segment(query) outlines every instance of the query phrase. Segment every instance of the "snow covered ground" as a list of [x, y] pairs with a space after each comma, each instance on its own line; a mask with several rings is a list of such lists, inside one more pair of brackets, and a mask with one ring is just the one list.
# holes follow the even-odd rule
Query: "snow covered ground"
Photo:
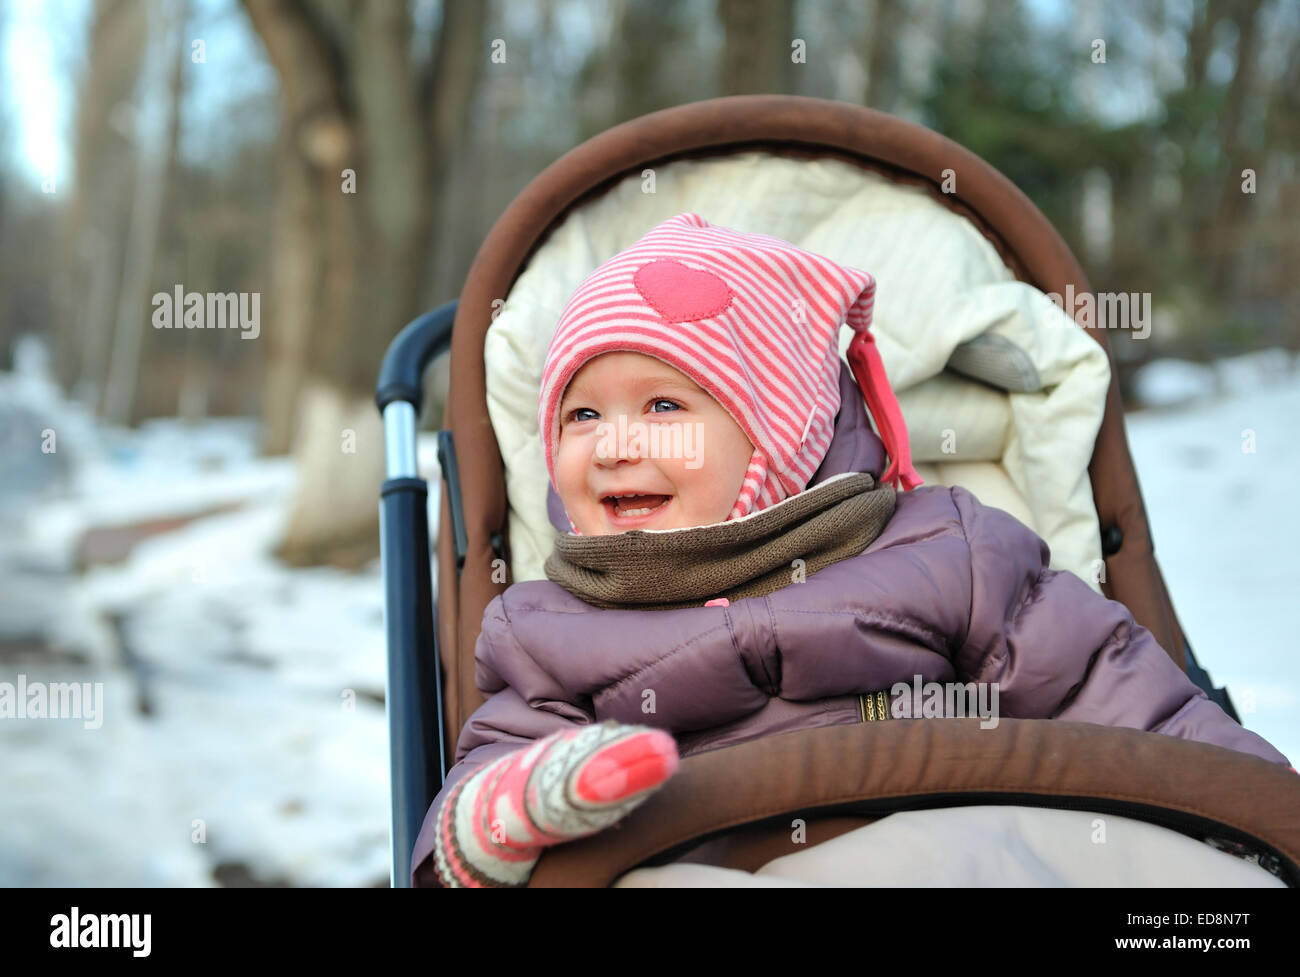
[[[0, 885], [210, 886], [242, 883], [359, 886], [387, 884], [389, 851], [382, 588], [378, 562], [357, 573], [287, 569], [270, 557], [296, 476], [287, 460], [257, 458], [250, 423], [221, 421], [190, 429], [168, 420], [131, 432], [100, 429], [42, 380], [38, 354], [29, 347], [19, 373], [0, 377], [0, 681], [103, 683], [102, 726], [75, 719], [0, 720]], [[1219, 685], [1226, 684], [1245, 722], [1294, 760], [1300, 760], [1300, 664], [1291, 614], [1300, 588], [1300, 524], [1292, 496], [1300, 477], [1295, 425], [1300, 418], [1300, 368], [1284, 353], [1197, 368], [1156, 363], [1142, 379], [1144, 399], [1161, 406], [1129, 415], [1129, 434], [1162, 568], [1197, 657]], [[78, 551], [87, 531], [166, 517], [199, 517], [138, 542], [124, 562], [77, 570]], [[429, 439], [421, 444], [421, 468], [436, 490], [436, 462]], [[55, 434], [54, 453], [38, 450], [47, 430]]]
[[1271, 350], [1207, 365], [1153, 362], [1136, 384], [1144, 400], [1166, 406], [1128, 413], [1126, 426], [1159, 562], [1177, 613], [1197, 659], [1218, 686], [1226, 686], [1244, 725], [1265, 738], [1300, 767], [1300, 631], [1295, 616], [1300, 590], [1300, 510], [1295, 499], [1300, 482], [1300, 355]]
[[[216, 421], [192, 429], [168, 420], [131, 432], [98, 429], [39, 376], [39, 364], [19, 375], [0, 375], [0, 439], [5, 459], [0, 514], [0, 683], [103, 683], [100, 726], [76, 718], [0, 720], [0, 885], [212, 886], [222, 884], [387, 885], [389, 869], [387, 748], [384, 696], [383, 590], [378, 560], [359, 573], [285, 568], [270, 557], [296, 476], [288, 460], [256, 458], [252, 423]], [[125, 562], [76, 572], [77, 548], [86, 530], [218, 511], [138, 542]], [[436, 486], [436, 467], [427, 441], [420, 449], [422, 469]], [[53, 454], [39, 452], [43, 430], [55, 435]]]

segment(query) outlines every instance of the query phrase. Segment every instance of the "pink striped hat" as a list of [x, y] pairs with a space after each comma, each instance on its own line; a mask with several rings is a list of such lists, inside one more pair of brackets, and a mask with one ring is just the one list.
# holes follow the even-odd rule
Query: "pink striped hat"
[[804, 490], [827, 454], [839, 408], [839, 327], [846, 323], [856, 332], [847, 356], [891, 461], [881, 480], [908, 489], [922, 484], [911, 465], [905, 426], [870, 331], [875, 285], [873, 276], [800, 249], [778, 238], [711, 225], [695, 213], [682, 213], [659, 224], [631, 246], [599, 266], [579, 285], [562, 312], [543, 367], [538, 416], [549, 477], [555, 487], [554, 455], [560, 429], [559, 406], [570, 379], [589, 359], [607, 352], [629, 351], [657, 357], [690, 378], [728, 410], [754, 447], [743, 485], [728, 520], [757, 512]]

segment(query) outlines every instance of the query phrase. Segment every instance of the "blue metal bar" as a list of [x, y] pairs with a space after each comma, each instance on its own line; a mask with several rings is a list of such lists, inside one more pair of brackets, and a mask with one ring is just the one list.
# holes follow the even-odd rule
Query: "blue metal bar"
[[456, 304], [452, 301], [410, 322], [389, 346], [377, 381], [376, 402], [385, 421], [386, 480], [380, 491], [380, 535], [384, 584], [387, 649], [385, 708], [389, 731], [391, 886], [409, 888], [412, 850], [427, 811], [446, 778], [442, 707], [442, 683], [428, 518], [428, 485], [417, 472], [416, 432], [423, 396], [423, 375], [432, 361], [449, 348]]

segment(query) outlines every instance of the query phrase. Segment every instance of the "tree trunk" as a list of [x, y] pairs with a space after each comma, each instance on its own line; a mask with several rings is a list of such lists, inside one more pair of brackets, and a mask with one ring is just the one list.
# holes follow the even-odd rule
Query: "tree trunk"
[[[174, 155], [178, 150], [178, 134], [181, 94], [181, 75], [185, 45], [185, 8], [153, 0], [146, 5], [149, 48], [146, 54], [146, 78], [151, 92], [157, 100], [167, 99], [162, 128], [149, 122], [150, 108], [143, 108], [138, 142], [137, 176], [122, 284], [118, 299], [112, 354], [102, 400], [102, 417], [111, 424], [126, 425], [132, 421], [146, 323], [151, 315], [150, 295], [169, 179], [175, 179], [177, 167]], [[167, 62], [173, 61], [171, 86], [159, 84], [166, 75]]]
[[1206, 77], [1208, 63], [1212, 50], [1212, 37], [1214, 28], [1223, 14], [1227, 0], [1195, 0], [1193, 11], [1193, 20], [1187, 39], [1187, 51], [1186, 66], [1187, 88], [1195, 90], [1201, 87]]
[[384, 478], [383, 435], [372, 397], [354, 397], [339, 386], [308, 378], [299, 400], [300, 420], [293, 451], [299, 482], [285, 533], [276, 555], [292, 565], [330, 564], [350, 569], [360, 568], [378, 555], [378, 489]]
[[[723, 56], [722, 89], [724, 95], [759, 93], [787, 93], [793, 91], [795, 63], [792, 59], [794, 35], [794, 0], [718, 0], [717, 13], [725, 36]], [[815, 51], [804, 56], [817, 56]]]
[[1249, 159], [1242, 138], [1242, 123], [1246, 99], [1254, 85], [1260, 42], [1259, 28], [1261, 0], [1239, 0], [1231, 9], [1230, 15], [1238, 30], [1238, 36], [1235, 69], [1218, 122], [1218, 140], [1228, 165], [1225, 182], [1220, 186], [1214, 220], [1214, 231], [1227, 248], [1217, 251], [1211, 264], [1211, 284], [1222, 293], [1238, 293], [1233, 281], [1239, 279], [1242, 264], [1253, 257], [1247, 249], [1246, 231], [1251, 211], [1240, 189], [1242, 169], [1248, 166], [1258, 168], [1262, 154]]
[[308, 365], [308, 336], [318, 313], [317, 305], [325, 256], [318, 228], [321, 209], [313, 192], [314, 178], [309, 163], [289, 144], [291, 140], [282, 134], [277, 152], [276, 193], [272, 235], [274, 256], [270, 278], [273, 291], [267, 304], [271, 319], [260, 340], [266, 344], [262, 409], [262, 451], [267, 454], [284, 454], [291, 449], [296, 428], [297, 408]]
[[888, 112], [893, 110], [898, 100], [898, 70], [899, 31], [902, 25], [898, 0], [874, 0], [866, 29], [868, 33], [866, 65], [867, 75], [863, 104], [876, 109]]
[[131, 198], [132, 155], [128, 138], [133, 120], [129, 100], [136, 86], [144, 51], [146, 5], [130, 0], [98, 0], [94, 9], [85, 68], [78, 85], [75, 131], [75, 186], [63, 227], [64, 285], [55, 289], [54, 372], [62, 387], [91, 405], [97, 404], [104, 382], [121, 270], [119, 243], [125, 236]]
[[411, 28], [408, 7], [390, 0], [365, 0], [345, 6], [289, 0], [243, 0], [281, 81], [285, 137], [281, 149], [276, 224], [275, 313], [264, 331], [268, 348], [263, 448], [272, 453], [291, 446], [302, 476], [279, 554], [288, 563], [355, 563], [377, 553], [377, 494], [383, 475], [383, 430], [372, 401], [374, 382], [389, 339], [427, 304], [426, 272], [436, 188], [465, 121], [478, 66], [487, 55], [481, 39], [484, 16], [480, 4], [448, 0], [430, 78], [419, 79], [410, 54]]

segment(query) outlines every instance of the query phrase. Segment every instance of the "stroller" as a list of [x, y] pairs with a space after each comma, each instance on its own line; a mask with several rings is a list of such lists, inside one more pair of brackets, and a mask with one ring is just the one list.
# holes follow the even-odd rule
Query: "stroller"
[[[876, 276], [878, 341], [909, 430], [936, 431], [959, 411], [964, 435], [931, 451], [913, 444], [914, 466], [927, 483], [960, 484], [1025, 522], [1050, 544], [1053, 568], [1070, 569], [1107, 597], [1124, 603], [1191, 679], [1236, 720], [1232, 701], [1197, 665], [1162, 580], [1128, 447], [1111, 350], [1103, 327], [1078, 327], [1043, 295], [1087, 294], [1089, 283], [1064, 242], [1032, 203], [1002, 175], [968, 151], [926, 128], [849, 103], [793, 96], [755, 95], [712, 99], [660, 111], [617, 126], [572, 150], [535, 177], [497, 221], [473, 262], [460, 298], [411, 322], [390, 345], [377, 385], [377, 404], [384, 418], [388, 477], [381, 490], [381, 535], [387, 611], [393, 886], [435, 884], [426, 852], [411, 859], [428, 807], [443, 783], [459, 732], [484, 699], [475, 682], [475, 646], [486, 604], [516, 580], [538, 579], [554, 533], [567, 525], [547, 480], [535, 425], [540, 367], [564, 299], [596, 265], [672, 214], [695, 210], [712, 223], [777, 236]], [[1300, 777], [1229, 749], [1131, 729], [1059, 721], [1004, 719], [987, 730], [976, 719], [872, 723], [802, 729], [684, 757], [676, 774], [614, 829], [545, 850], [529, 886], [783, 884], [775, 867], [820, 858], [821, 884], [863, 884], [833, 873], [865, 853], [895, 852], [898, 872], [909, 872], [908, 849], [880, 831], [904, 824], [956, 845], [979, 817], [1014, 816], [1026, 835], [1051, 840], [1079, 824], [1139, 822], [1145, 886], [1185, 882], [1189, 863], [1206, 866], [1193, 884], [1290, 885], [1300, 884]], [[450, 348], [451, 387], [437, 451], [443, 480], [437, 538], [437, 605], [433, 607], [426, 483], [417, 473], [415, 440], [426, 366]]]

